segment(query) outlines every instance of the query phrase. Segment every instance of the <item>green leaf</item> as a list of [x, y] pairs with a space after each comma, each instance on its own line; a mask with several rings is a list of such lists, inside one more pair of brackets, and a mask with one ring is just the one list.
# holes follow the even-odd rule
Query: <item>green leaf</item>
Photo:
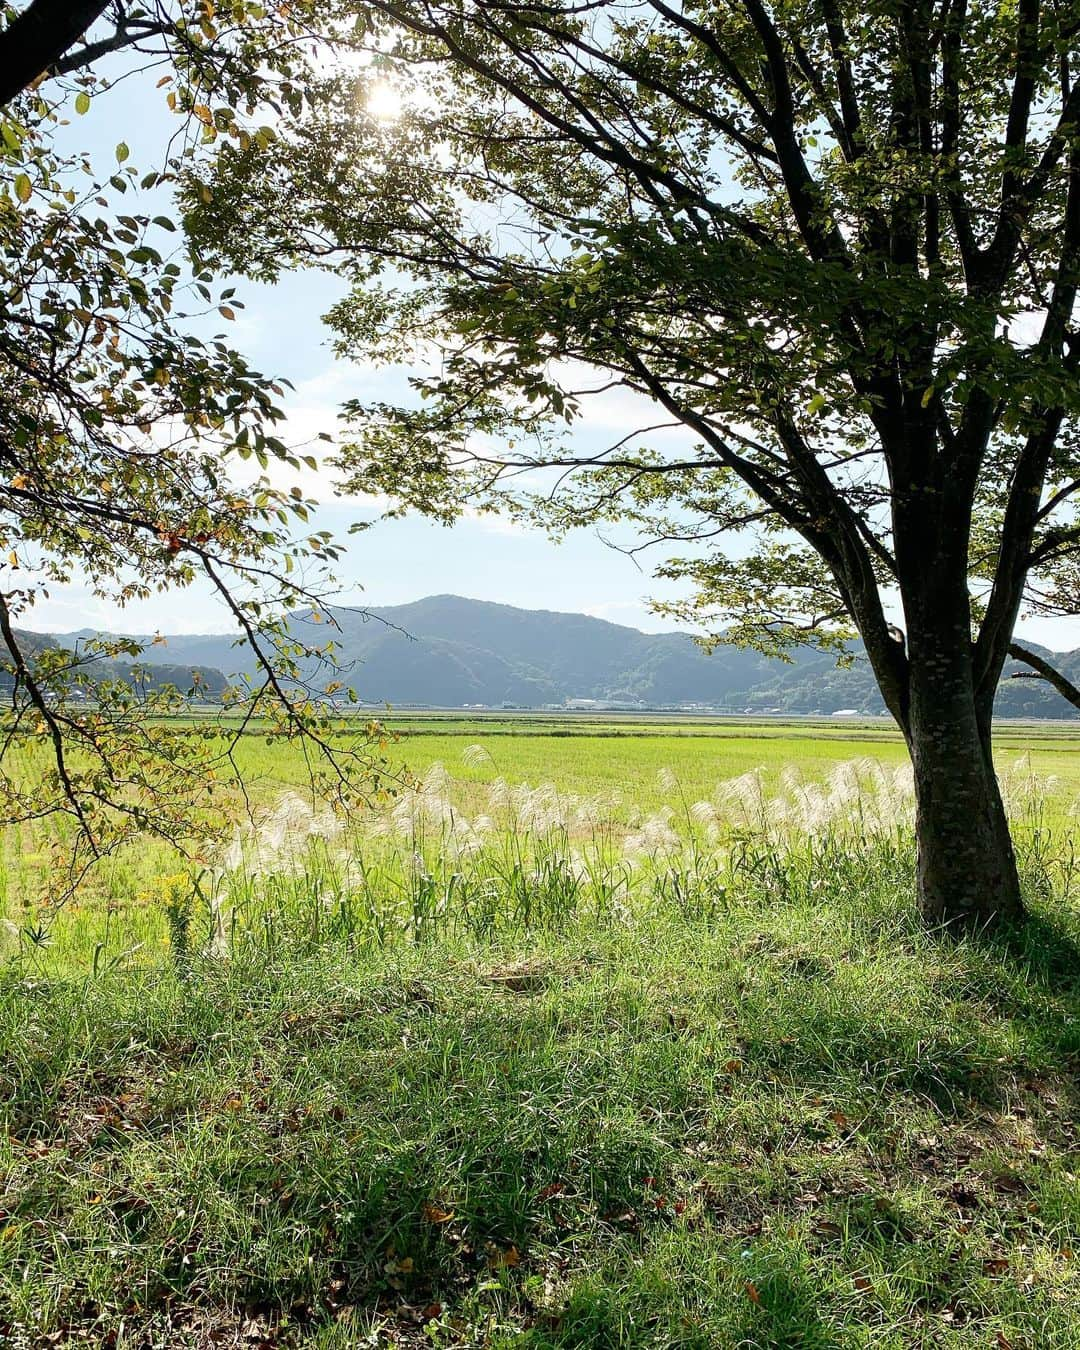
[[826, 396], [819, 392], [812, 397], [807, 406], [807, 411], [812, 415], [819, 413], [824, 407], [826, 403]]
[[26, 203], [32, 195], [32, 186], [30, 178], [24, 173], [19, 173], [14, 180], [14, 188], [17, 199], [22, 203]]
[[91, 104], [91, 100], [89, 94], [82, 90], [76, 97], [74, 105], [76, 113], [83, 115], [89, 111]]
[[120, 142], [116, 147], [116, 158], [118, 163], [123, 163], [130, 157], [130, 151], [128, 145], [124, 142]]

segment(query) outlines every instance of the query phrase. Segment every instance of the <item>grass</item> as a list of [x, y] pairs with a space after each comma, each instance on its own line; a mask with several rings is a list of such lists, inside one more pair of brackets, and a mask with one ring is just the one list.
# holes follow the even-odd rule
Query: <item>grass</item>
[[[452, 774], [459, 803], [470, 810], [496, 776], [513, 782], [550, 783], [562, 792], [620, 797], [622, 819], [661, 808], [670, 795], [658, 785], [660, 770], [674, 769], [689, 800], [709, 795], [719, 782], [759, 768], [769, 786], [776, 785], [784, 768], [795, 763], [806, 774], [823, 776], [840, 763], [867, 756], [888, 767], [906, 763], [906, 751], [896, 729], [885, 722], [800, 721], [623, 716], [526, 714], [469, 715], [392, 714], [388, 726], [402, 738], [387, 751], [391, 763], [423, 777], [434, 764], [445, 764]], [[1080, 735], [1072, 724], [1003, 724], [995, 743], [1001, 772], [1015, 773], [1019, 764], [1048, 784], [1048, 808], [1058, 829], [1070, 824], [1080, 793]], [[6, 896], [8, 912], [20, 919], [39, 904], [53, 868], [46, 831], [23, 828], [6, 830], [0, 854], [0, 897]], [[131, 910], [160, 875], [172, 874], [179, 864], [175, 855], [154, 840], [98, 870], [92, 902], [100, 909], [112, 904]], [[267, 743], [259, 733], [243, 737], [237, 757], [256, 802], [271, 803], [289, 788], [303, 789], [309, 769], [298, 749]], [[462, 757], [469, 744], [478, 742], [488, 749], [491, 761], [469, 765]], [[43, 745], [32, 753], [45, 756]]]
[[[597, 816], [590, 746], [553, 767], [578, 794], [509, 793], [488, 833], [474, 837], [503, 750], [462, 763], [458, 740], [454, 774], [352, 834], [323, 836], [319, 821], [294, 810], [279, 847], [268, 820], [212, 912], [182, 876], [150, 881], [144, 901], [88, 900], [48, 950], [26, 949], [0, 976], [0, 1345], [147, 1346], [792, 1347], [1075, 1347], [1080, 1341], [1080, 1194], [1075, 1137], [1080, 1078], [1080, 919], [1070, 846], [1037, 803], [1018, 832], [1032, 920], [1001, 940], [947, 942], [924, 931], [910, 908], [912, 849], [902, 810], [885, 823], [869, 788], [816, 811], [810, 832], [778, 810], [779, 762], [766, 772], [767, 795], [711, 793], [715, 811], [662, 818], [677, 837], [648, 833], [649, 811], [692, 794], [655, 774], [654, 743], [636, 749], [638, 791]], [[511, 749], [519, 773], [533, 743]]]

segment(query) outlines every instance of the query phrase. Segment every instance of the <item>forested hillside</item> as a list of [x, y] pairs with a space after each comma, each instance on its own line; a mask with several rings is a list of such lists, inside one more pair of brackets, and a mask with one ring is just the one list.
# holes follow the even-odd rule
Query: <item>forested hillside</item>
[[[868, 665], [858, 653], [850, 667], [840, 667], [833, 656], [809, 651], [796, 653], [790, 663], [766, 658], [755, 652], [724, 645], [707, 654], [688, 633], [648, 633], [581, 614], [536, 611], [445, 595], [368, 611], [334, 610], [341, 631], [336, 635], [348, 679], [365, 702], [459, 707], [470, 705], [536, 707], [582, 699], [658, 707], [695, 703], [730, 712], [833, 713], [846, 708], [873, 714], [884, 710]], [[228, 635], [176, 635], [144, 652], [143, 665], [173, 665], [168, 681], [185, 688], [182, 672], [241, 674], [250, 655]], [[1027, 668], [1009, 662], [998, 693], [999, 716], [1068, 717], [1076, 711], [1040, 680], [1012, 677]], [[1067, 675], [1080, 680], [1080, 652], [1055, 655], [1056, 662]], [[299, 614], [292, 625], [310, 640], [315, 625]], [[89, 632], [54, 638], [62, 643], [86, 640]]]

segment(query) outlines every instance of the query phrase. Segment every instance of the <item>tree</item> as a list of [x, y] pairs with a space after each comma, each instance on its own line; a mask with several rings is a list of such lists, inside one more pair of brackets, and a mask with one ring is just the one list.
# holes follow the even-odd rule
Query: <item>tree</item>
[[[233, 263], [270, 272], [283, 261], [336, 260], [355, 288], [333, 314], [342, 352], [418, 363], [419, 406], [352, 408], [359, 434], [343, 465], [350, 488], [393, 492], [403, 504], [449, 518], [465, 504], [532, 511], [555, 528], [610, 518], [635, 520], [660, 539], [697, 541], [666, 569], [697, 586], [688, 612], [771, 648], [858, 633], [913, 759], [917, 796], [919, 905], [930, 922], [981, 927], [1022, 913], [1016, 862], [992, 762], [991, 705], [1030, 576], [1075, 547], [1079, 335], [1074, 327], [1080, 244], [1080, 86], [1073, 80], [1080, 15], [1076, 1], [755, 0], [627, 5], [610, 0], [370, 0], [356, 26], [372, 64], [327, 79], [314, 99], [322, 114], [290, 125], [268, 159], [233, 151], [221, 157], [212, 203], [189, 199], [196, 237], [222, 240]], [[651, 401], [656, 421], [684, 427], [696, 444], [672, 451], [654, 428], [582, 450], [590, 394], [617, 387]], [[369, 98], [373, 79], [397, 85], [403, 110], [390, 119]], [[715, 542], [752, 526], [758, 535], [742, 557]], [[903, 633], [890, 632], [890, 601], [901, 606]], [[577, 439], [556, 435], [562, 422], [579, 422]]]
[[[280, 99], [296, 101], [291, 80], [304, 67], [302, 18], [270, 16], [255, 4], [230, 5], [228, 22], [212, 23], [214, 5], [64, 4], [35, 0], [0, 29], [0, 173], [0, 661], [11, 708], [0, 729], [0, 818], [5, 823], [50, 819], [56, 839], [70, 846], [66, 889], [93, 860], [148, 831], [182, 847], [232, 826], [219, 801], [244, 791], [234, 756], [237, 738], [257, 720], [268, 733], [297, 738], [313, 753], [322, 785], [351, 796], [368, 761], [333, 744], [330, 717], [306, 680], [313, 661], [332, 664], [332, 644], [300, 640], [288, 630], [287, 610], [318, 604], [335, 550], [328, 536], [307, 524], [310, 501], [279, 480], [302, 461], [279, 437], [281, 385], [256, 371], [220, 337], [205, 337], [206, 315], [228, 323], [239, 305], [230, 287], [214, 295], [214, 277], [167, 211], [178, 173], [206, 166], [220, 136], [259, 148], [273, 133], [255, 121]], [[74, 651], [28, 637], [34, 603], [57, 581], [84, 580], [95, 594], [121, 602], [189, 585], [201, 576], [231, 612], [257, 678], [227, 693], [231, 732], [210, 720], [197, 731], [180, 723], [185, 693], [124, 676], [113, 658], [136, 661], [147, 644], [136, 639], [92, 640]], [[121, 139], [112, 164], [98, 173], [84, 154], [61, 154], [55, 137], [64, 115], [85, 113], [110, 87], [94, 63], [125, 52], [126, 71], [169, 63], [157, 86], [179, 121], [165, 169], [139, 177]], [[32, 750], [39, 737], [49, 749], [48, 766]]]

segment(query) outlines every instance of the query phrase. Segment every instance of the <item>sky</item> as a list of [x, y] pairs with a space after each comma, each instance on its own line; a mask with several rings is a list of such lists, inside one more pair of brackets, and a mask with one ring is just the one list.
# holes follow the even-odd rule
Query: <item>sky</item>
[[[312, 528], [331, 530], [348, 548], [335, 570], [341, 582], [340, 604], [396, 605], [434, 594], [450, 593], [527, 608], [581, 612], [652, 631], [672, 628], [672, 622], [650, 613], [648, 597], [678, 598], [678, 588], [652, 580], [651, 569], [661, 559], [635, 561], [592, 531], [577, 531], [561, 542], [495, 517], [469, 518], [449, 528], [418, 518], [378, 522], [358, 535], [348, 531], [357, 520], [375, 521], [381, 512], [367, 500], [335, 498], [329, 470], [299, 478], [302, 489], [322, 502]], [[294, 386], [281, 401], [289, 420], [279, 435], [289, 444], [321, 457], [329, 450], [316, 436], [339, 433], [338, 408], [346, 398], [390, 399], [406, 391], [405, 372], [361, 367], [336, 359], [322, 317], [344, 288], [336, 278], [308, 271], [286, 275], [274, 286], [235, 280], [243, 307], [224, 335], [255, 367]], [[209, 590], [198, 586], [120, 607], [92, 594], [85, 585], [51, 586], [49, 599], [38, 602], [26, 626], [59, 633], [87, 627], [130, 632], [231, 632], [233, 624]], [[165, 142], [177, 125], [165, 106], [166, 89], [154, 89], [157, 73], [130, 76], [93, 101], [89, 114], [73, 117], [62, 135], [71, 149], [87, 149], [98, 174], [109, 172], [117, 142], [124, 140], [140, 175], [163, 164]], [[610, 441], [641, 423], [640, 409], [629, 409], [623, 395], [594, 398], [585, 435]], [[631, 546], [637, 539], [625, 534], [614, 543]], [[127, 209], [148, 209], [127, 195]]]
[[[341, 604], [383, 606], [405, 603], [428, 595], [450, 593], [527, 608], [580, 612], [650, 631], [672, 628], [672, 620], [651, 613], [648, 598], [677, 599], [683, 594], [676, 585], [655, 580], [650, 573], [664, 555], [650, 550], [633, 558], [610, 543], [627, 546], [638, 542], [627, 532], [611, 541], [590, 530], [576, 531], [560, 542], [497, 517], [466, 518], [448, 529], [419, 518], [378, 522], [378, 509], [364, 500], [335, 498], [328, 471], [301, 478], [301, 487], [321, 502], [314, 524], [347, 542], [345, 556], [336, 564]], [[284, 276], [275, 287], [236, 281], [242, 308], [226, 335], [256, 368], [294, 384], [283, 403], [289, 419], [281, 438], [314, 454], [326, 453], [326, 444], [306, 445], [323, 432], [338, 433], [338, 409], [345, 398], [391, 400], [407, 388], [404, 371], [359, 366], [336, 359], [321, 318], [342, 290], [334, 277], [306, 272]], [[52, 586], [49, 598], [38, 603], [25, 626], [58, 633], [87, 627], [122, 632], [231, 632], [231, 620], [208, 590], [198, 586], [120, 608], [93, 595], [85, 585]], [[123, 79], [63, 132], [72, 148], [88, 149], [98, 172], [106, 172], [118, 140], [126, 141], [140, 174], [162, 165], [166, 140], [177, 125], [165, 106], [166, 89], [154, 89], [155, 73]], [[621, 392], [587, 399], [588, 413], [576, 434], [594, 445], [607, 444], [650, 419]], [[1080, 620], [1022, 621], [1021, 633], [1058, 650], [1080, 646]], [[349, 536], [349, 527], [358, 520], [376, 521], [370, 529]]]

